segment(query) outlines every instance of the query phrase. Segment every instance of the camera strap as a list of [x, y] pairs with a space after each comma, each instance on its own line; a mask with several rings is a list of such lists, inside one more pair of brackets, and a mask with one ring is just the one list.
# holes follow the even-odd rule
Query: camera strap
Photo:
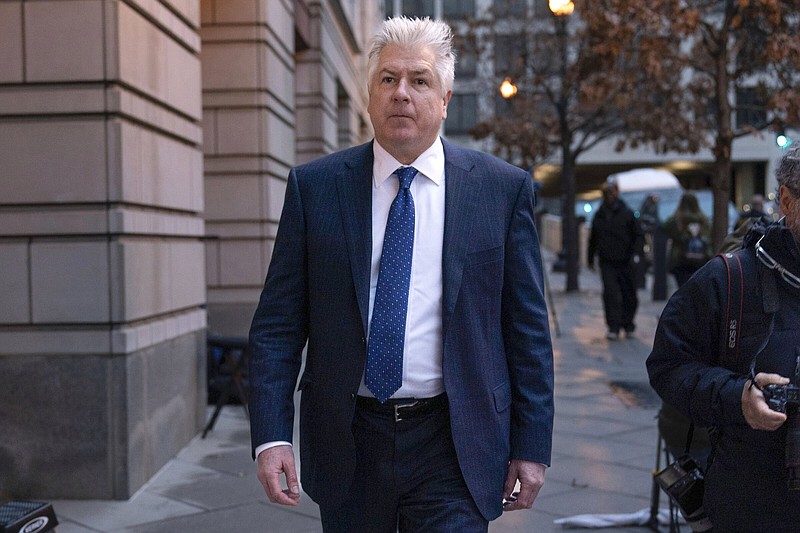
[[690, 455], [691, 443], [693, 439], [694, 427], [694, 422], [690, 422], [689, 428], [688, 429], [684, 455]]
[[725, 340], [725, 346], [722, 356], [722, 366], [729, 368], [738, 368], [741, 356], [740, 351], [740, 340], [743, 315], [744, 281], [744, 274], [740, 255], [735, 253], [725, 253], [720, 255], [725, 264], [727, 272], [727, 304], [725, 314], [725, 319], [722, 325], [723, 329], [722, 333]]

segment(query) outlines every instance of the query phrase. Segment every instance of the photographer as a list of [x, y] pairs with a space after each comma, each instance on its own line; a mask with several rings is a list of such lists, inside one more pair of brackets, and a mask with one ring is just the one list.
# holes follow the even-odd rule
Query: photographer
[[[787, 431], [787, 427], [800, 427], [797, 404], [790, 401], [785, 414], [770, 408], [761, 389], [773, 383], [784, 392], [799, 384], [797, 374], [800, 369], [800, 227], [800, 144], [787, 152], [777, 170], [781, 208], [786, 218], [775, 224], [753, 228], [745, 240], [744, 250], [728, 257], [728, 263], [720, 257], [710, 261], [673, 295], [662, 314], [647, 366], [651, 384], [664, 401], [675, 406], [698, 426], [710, 426], [713, 453], [705, 479], [704, 507], [716, 531], [797, 531], [800, 526], [800, 491], [788, 480], [800, 472], [800, 467], [791, 465], [796, 460], [800, 466], [800, 434]], [[730, 279], [735, 276], [742, 282], [741, 304], [731, 305]]]

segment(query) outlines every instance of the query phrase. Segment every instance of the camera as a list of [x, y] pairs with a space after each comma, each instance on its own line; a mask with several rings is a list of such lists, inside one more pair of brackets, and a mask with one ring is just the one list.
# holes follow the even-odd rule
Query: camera
[[688, 455], [683, 455], [655, 476], [657, 483], [670, 497], [677, 506], [687, 523], [694, 532], [703, 532], [712, 529], [712, 525], [706, 514], [703, 506], [704, 478], [703, 472], [692, 458]]
[[785, 446], [785, 460], [788, 488], [792, 490], [800, 490], [800, 415], [800, 388], [792, 384], [783, 385], [769, 384], [763, 388], [762, 392], [769, 407], [773, 410], [787, 414]]

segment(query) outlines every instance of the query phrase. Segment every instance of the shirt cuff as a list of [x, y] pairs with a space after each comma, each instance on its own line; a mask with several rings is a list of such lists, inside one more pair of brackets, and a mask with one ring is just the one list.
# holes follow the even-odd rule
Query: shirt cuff
[[281, 441], [273, 441], [261, 445], [255, 448], [255, 459], [257, 459], [260, 453], [270, 448], [281, 446], [292, 446], [291, 442]]

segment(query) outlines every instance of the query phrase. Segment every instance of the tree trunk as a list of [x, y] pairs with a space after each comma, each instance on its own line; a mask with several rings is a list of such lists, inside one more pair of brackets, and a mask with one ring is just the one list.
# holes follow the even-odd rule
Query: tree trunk
[[722, 153], [728, 153], [727, 158], [723, 155], [717, 155], [714, 166], [714, 175], [712, 178], [712, 186], [714, 202], [713, 209], [712, 241], [714, 250], [718, 250], [728, 232], [728, 203], [730, 200], [730, 186], [732, 165], [730, 155], [730, 144], [727, 149], [727, 151], [723, 149]]
[[[579, 292], [579, 257], [578, 248], [579, 244], [577, 220], [575, 214], [575, 180], [576, 182], [574, 156], [569, 148], [565, 148], [563, 152], [564, 158], [562, 162], [562, 176], [565, 201], [565, 211], [562, 215], [562, 230], [564, 234], [564, 248], [566, 263], [566, 292]], [[571, 142], [571, 137], [567, 136], [567, 142]]]

